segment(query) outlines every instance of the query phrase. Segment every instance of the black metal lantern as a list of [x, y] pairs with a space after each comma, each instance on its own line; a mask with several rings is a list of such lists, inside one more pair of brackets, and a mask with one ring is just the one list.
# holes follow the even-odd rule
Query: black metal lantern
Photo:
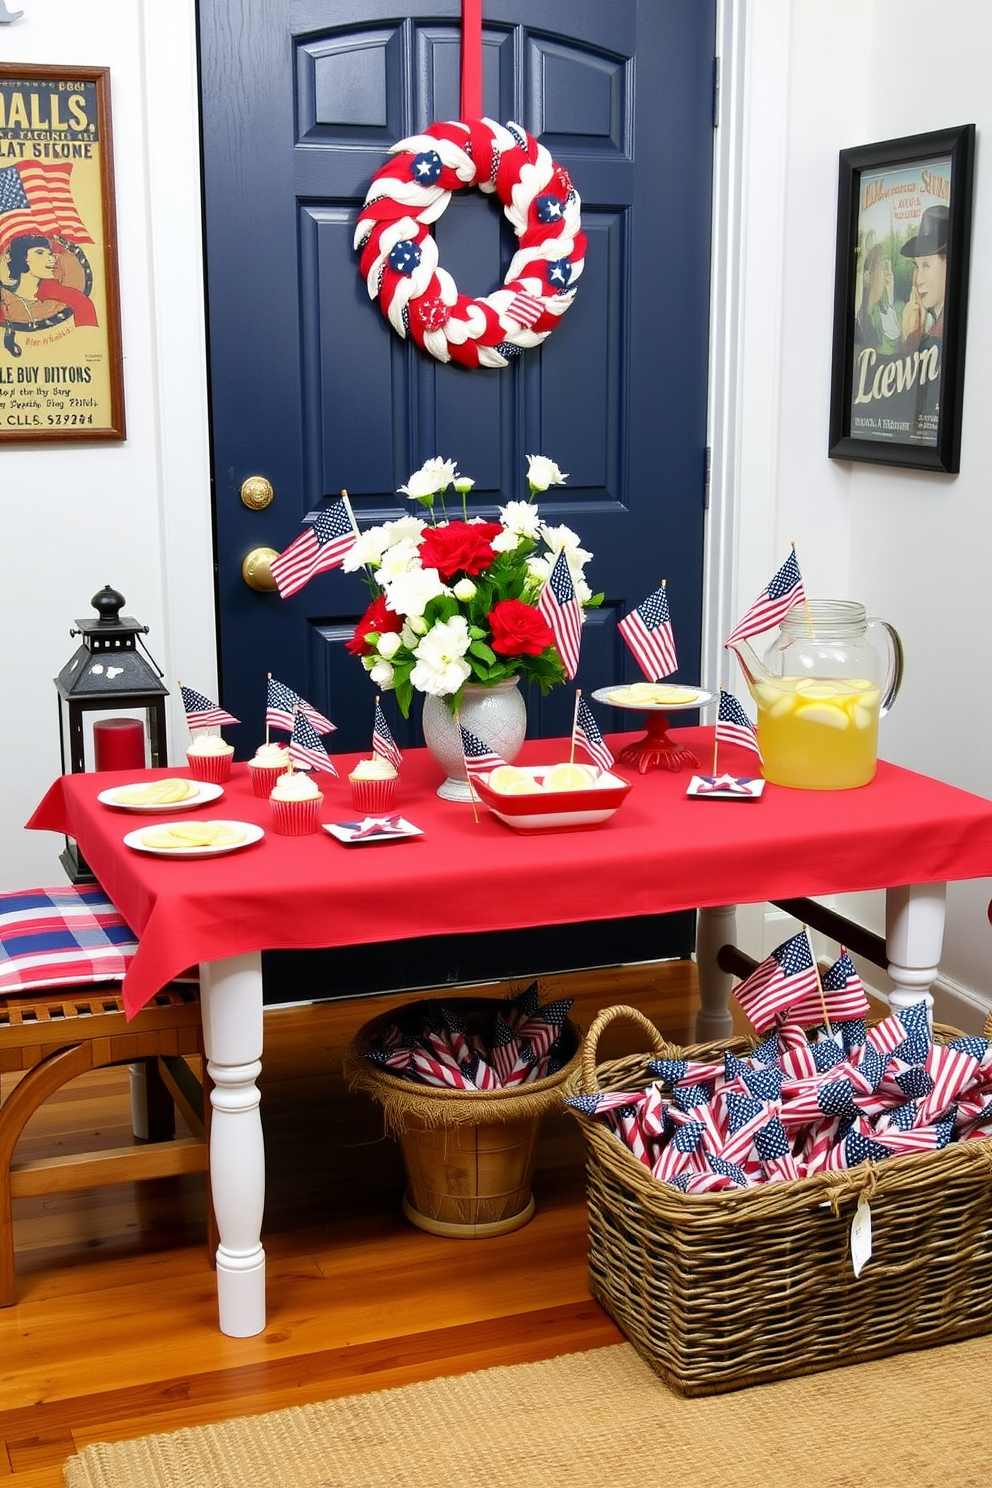
[[[77, 620], [69, 636], [82, 636], [82, 643], [54, 681], [59, 695], [60, 750], [63, 774], [87, 770], [83, 714], [116, 712], [123, 708], [145, 711], [140, 763], [144, 765], [145, 742], [150, 766], [167, 765], [165, 698], [170, 694], [160, 679], [163, 675], [140, 639], [149, 629], [128, 615], [121, 615], [125, 597], [107, 585], [90, 601], [99, 618]], [[69, 838], [60, 859], [73, 883], [91, 881], [93, 876], [74, 843]]]

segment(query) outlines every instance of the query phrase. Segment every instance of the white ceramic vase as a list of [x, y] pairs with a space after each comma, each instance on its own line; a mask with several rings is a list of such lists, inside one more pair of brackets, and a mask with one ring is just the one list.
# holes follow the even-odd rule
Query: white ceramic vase
[[458, 721], [452, 713], [447, 699], [431, 695], [425, 696], [422, 719], [425, 743], [446, 776], [436, 794], [443, 799], [466, 802], [471, 800], [459, 730], [459, 722], [483, 741], [507, 763], [512, 762], [523, 744], [527, 724], [526, 705], [519, 688], [519, 678], [513, 677], [494, 685], [468, 684], [464, 686]]

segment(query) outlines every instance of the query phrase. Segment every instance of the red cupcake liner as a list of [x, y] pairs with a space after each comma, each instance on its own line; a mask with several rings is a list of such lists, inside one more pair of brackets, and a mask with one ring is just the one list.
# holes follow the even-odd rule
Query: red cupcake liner
[[365, 814], [382, 814], [391, 808], [395, 800], [397, 781], [395, 777], [391, 779], [350, 779], [353, 808]]
[[314, 798], [298, 801], [271, 800], [272, 822], [273, 831], [279, 834], [293, 836], [310, 834], [319, 830], [319, 812], [323, 797], [319, 794]]
[[258, 766], [249, 761], [249, 770], [254, 796], [267, 799], [280, 776], [285, 773], [285, 766]]
[[225, 755], [199, 755], [187, 753], [187, 763], [192, 778], [205, 782], [222, 784], [230, 779], [232, 767], [233, 750]]

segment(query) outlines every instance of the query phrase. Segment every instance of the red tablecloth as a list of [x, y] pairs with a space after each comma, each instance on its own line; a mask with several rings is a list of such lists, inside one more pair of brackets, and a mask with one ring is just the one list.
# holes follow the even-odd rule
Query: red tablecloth
[[[635, 785], [613, 819], [593, 830], [528, 836], [512, 832], [480, 806], [478, 823], [471, 806], [440, 801], [434, 792], [441, 776], [435, 763], [422, 749], [405, 755], [396, 807], [425, 834], [393, 844], [343, 845], [324, 832], [306, 838], [284, 838], [267, 831], [261, 842], [224, 856], [199, 860], [169, 860], [132, 851], [122, 844], [125, 833], [172, 817], [119, 812], [96, 801], [99, 790], [157, 774], [184, 775], [184, 770], [66, 775], [55, 782], [27, 825], [72, 836], [104, 888], [141, 939], [124, 987], [125, 1006], [134, 1013], [170, 978], [194, 963], [251, 951], [370, 943], [437, 934], [518, 928], [992, 875], [992, 802], [884, 762], [871, 785], [851, 792], [801, 792], [768, 785], [760, 802], [718, 802], [686, 798], [689, 773], [620, 769]], [[234, 819], [269, 826], [269, 803], [252, 795], [246, 764], [238, 763], [221, 799], [185, 814], [187, 819]], [[345, 773], [356, 756], [335, 757], [341, 778], [323, 777], [322, 821], [354, 820]], [[535, 764], [567, 758], [567, 743], [530, 740], [520, 762]], [[712, 727], [674, 731], [706, 761], [712, 753]], [[749, 774], [754, 756], [721, 747], [720, 767]], [[635, 734], [611, 738], [614, 752]]]

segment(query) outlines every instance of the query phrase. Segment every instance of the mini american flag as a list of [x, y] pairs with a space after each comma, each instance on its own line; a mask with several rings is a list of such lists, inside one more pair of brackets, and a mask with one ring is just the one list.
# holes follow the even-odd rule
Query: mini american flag
[[180, 688], [188, 726], [192, 729], [240, 723], [238, 719], [198, 692], [180, 684]]
[[614, 758], [605, 743], [597, 723], [587, 702], [580, 695], [578, 699], [573, 730], [573, 745], [583, 748], [593, 762], [602, 770], [608, 771], [614, 763]]
[[754, 1133], [754, 1146], [767, 1180], [787, 1181], [797, 1178], [799, 1174], [786, 1132], [778, 1116], [772, 1115], [763, 1128]]
[[271, 572], [276, 581], [281, 597], [285, 599], [298, 592], [313, 576], [339, 566], [356, 539], [357, 534], [350, 509], [343, 496], [320, 512], [314, 522], [308, 525], [292, 544], [271, 563]]
[[736, 988], [735, 996], [757, 1032], [763, 1033], [773, 1025], [777, 1014], [787, 1010], [817, 989], [817, 972], [806, 931], [802, 930], [774, 950], [742, 984]]
[[326, 751], [314, 726], [302, 711], [298, 710], [288, 748], [291, 759], [316, 769], [337, 775], [337, 770]]
[[735, 642], [766, 631], [778, 624], [792, 606], [803, 601], [805, 597], [804, 586], [794, 548], [785, 562], [765, 587], [725, 641], [725, 647], [732, 647]]
[[633, 611], [618, 622], [618, 628], [637, 660], [648, 680], [653, 681], [673, 673], [678, 665], [666, 588], [662, 585]]
[[402, 759], [402, 754], [395, 742], [377, 697], [375, 704], [372, 740], [373, 753], [387, 760], [394, 768], [398, 769]]
[[471, 731], [459, 724], [461, 740], [467, 775], [471, 780], [505, 763], [501, 756], [494, 752], [487, 744]]
[[549, 576], [540, 593], [537, 608], [552, 630], [561, 659], [569, 680], [575, 676], [578, 668], [582, 625], [582, 611], [576, 595], [564, 550], [560, 550], [557, 556]]
[[822, 1022], [824, 1006], [831, 1023], [864, 1017], [869, 1010], [868, 1000], [858, 974], [849, 954], [842, 947], [842, 955], [822, 976], [823, 1001], [815, 990], [811, 995], [792, 1007], [791, 1016], [798, 1022], [807, 1026]]
[[306, 716], [320, 735], [336, 731], [336, 726], [327, 718], [294, 691], [270, 676], [268, 680], [267, 701], [265, 720], [266, 726], [292, 732], [294, 724], [294, 717], [297, 710]]
[[738, 699], [733, 694], [721, 689], [716, 728], [716, 738], [718, 742], [738, 745], [755, 753], [761, 762], [761, 754], [757, 742], [755, 725], [748, 717]]

